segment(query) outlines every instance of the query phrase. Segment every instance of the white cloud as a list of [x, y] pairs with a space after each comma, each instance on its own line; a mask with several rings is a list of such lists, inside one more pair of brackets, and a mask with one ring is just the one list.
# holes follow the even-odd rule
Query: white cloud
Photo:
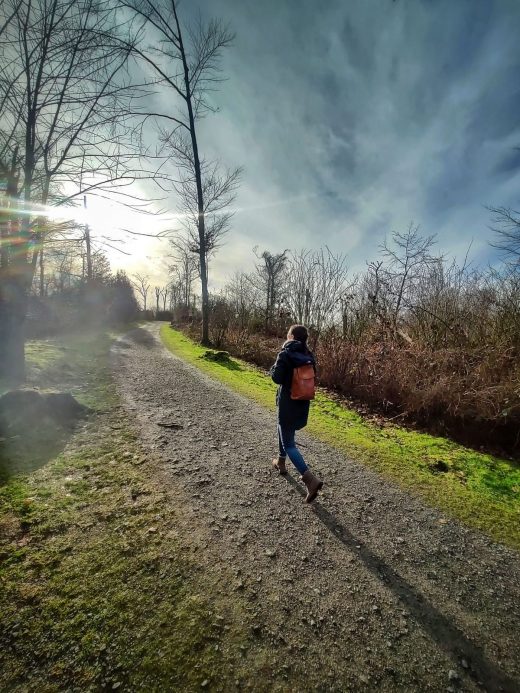
[[331, 1], [321, 5], [305, 0], [298, 2], [207, 0], [200, 5], [203, 14], [214, 14], [230, 20], [237, 32], [236, 45], [226, 53], [224, 68], [229, 79], [214, 98], [221, 111], [200, 123], [199, 138], [203, 151], [231, 166], [244, 165], [245, 171], [230, 235], [210, 267], [215, 288], [237, 269], [252, 269], [254, 245], [274, 251], [328, 244], [336, 251], [349, 252], [353, 267], [362, 267], [365, 259], [372, 259], [385, 235], [414, 221], [428, 234], [439, 233], [439, 250], [462, 256], [472, 238], [480, 262], [486, 259], [489, 217], [484, 204], [507, 205], [518, 199], [519, 170], [497, 173], [497, 169], [520, 140], [520, 123], [513, 125], [510, 110], [520, 105], [512, 83], [497, 78], [520, 66], [520, 59], [513, 19], [520, 20], [520, 4], [512, 2], [476, 4], [470, 0], [429, 2]]

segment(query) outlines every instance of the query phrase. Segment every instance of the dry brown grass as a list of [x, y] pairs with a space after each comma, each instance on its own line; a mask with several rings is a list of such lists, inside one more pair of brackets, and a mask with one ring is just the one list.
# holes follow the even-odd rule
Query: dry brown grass
[[[497, 346], [484, 346], [476, 348], [452, 348], [432, 349], [406, 344], [377, 342], [356, 344], [345, 340], [341, 335], [333, 332], [321, 338], [316, 349], [320, 385], [375, 411], [413, 423], [433, 432], [446, 434], [467, 444], [517, 455], [520, 451], [520, 355], [516, 349]], [[268, 336], [229, 329], [222, 346], [233, 355], [267, 369], [271, 366], [284, 337]]]

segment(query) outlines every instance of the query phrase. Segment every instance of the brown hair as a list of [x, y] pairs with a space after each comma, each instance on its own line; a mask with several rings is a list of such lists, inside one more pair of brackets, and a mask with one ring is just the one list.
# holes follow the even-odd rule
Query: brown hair
[[295, 324], [290, 327], [287, 336], [289, 339], [291, 335], [295, 340], [302, 342], [305, 346], [308, 338], [308, 332], [307, 328], [303, 325]]

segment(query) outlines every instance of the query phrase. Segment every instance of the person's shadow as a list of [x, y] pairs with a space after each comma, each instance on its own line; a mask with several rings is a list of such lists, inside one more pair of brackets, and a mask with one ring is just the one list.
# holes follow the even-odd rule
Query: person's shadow
[[[355, 555], [379, 579], [392, 590], [419, 623], [442, 648], [459, 664], [463, 658], [468, 664], [467, 672], [479, 686], [490, 692], [500, 692], [515, 693], [520, 690], [520, 681], [515, 680], [495, 666], [486, 656], [481, 648], [473, 643], [445, 616], [386, 562], [374, 553], [351, 533], [344, 525], [340, 524], [330, 512], [318, 500], [313, 502], [311, 509], [335, 538]], [[302, 485], [288, 473], [284, 478], [302, 496], [306, 495]]]

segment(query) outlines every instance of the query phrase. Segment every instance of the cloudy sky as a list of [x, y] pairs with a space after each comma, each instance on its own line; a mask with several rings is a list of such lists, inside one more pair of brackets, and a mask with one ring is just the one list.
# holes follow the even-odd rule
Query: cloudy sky
[[[231, 166], [244, 165], [243, 181], [236, 202], [237, 211], [226, 243], [212, 263], [212, 278], [215, 287], [236, 270], [253, 267], [253, 246], [274, 251], [327, 244], [335, 251], [347, 252], [353, 269], [359, 269], [377, 254], [379, 243], [393, 230], [405, 230], [411, 222], [418, 223], [425, 234], [437, 234], [439, 251], [462, 257], [472, 242], [471, 256], [476, 264], [494, 260], [488, 244], [490, 217], [485, 205], [520, 207], [520, 116], [520, 4], [519, 0], [252, 0], [201, 0], [198, 5], [204, 17], [217, 16], [230, 23], [236, 34], [235, 44], [225, 54], [224, 67], [228, 79], [214, 98], [221, 111], [202, 122], [199, 135], [202, 150]], [[160, 265], [161, 246], [141, 241], [131, 257], [115, 262], [131, 269], [146, 264], [151, 275]], [[192, 14], [197, 1], [183, 0], [180, 13], [185, 18]]]

